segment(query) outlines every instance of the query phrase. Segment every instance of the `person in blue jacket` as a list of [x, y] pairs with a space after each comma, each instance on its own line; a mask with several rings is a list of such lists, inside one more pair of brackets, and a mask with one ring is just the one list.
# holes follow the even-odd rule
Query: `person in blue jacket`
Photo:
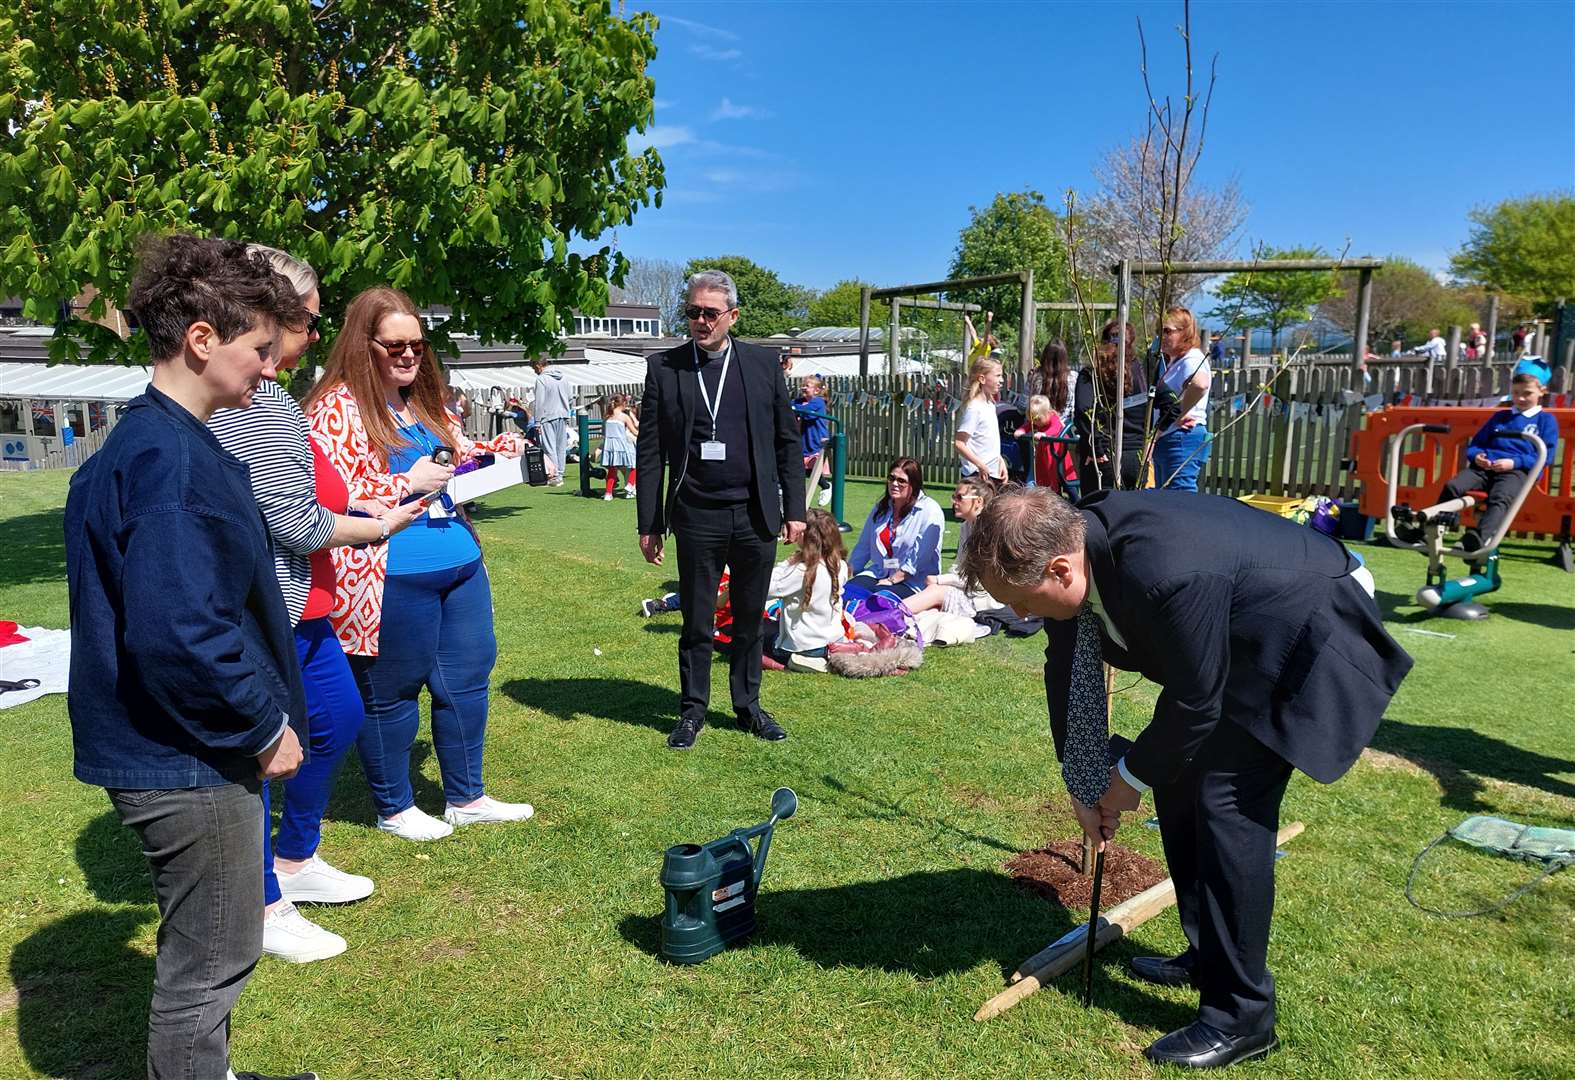
[[925, 589], [930, 577], [940, 574], [940, 555], [945, 517], [938, 503], [924, 492], [922, 465], [911, 457], [897, 458], [889, 468], [885, 493], [870, 511], [849, 561], [852, 578], [848, 585], [867, 592], [886, 591], [903, 600]]
[[[1473, 490], [1487, 491], [1486, 506], [1481, 510], [1475, 528], [1464, 531], [1460, 544], [1466, 551], [1479, 551], [1496, 533], [1522, 487], [1537, 480], [1529, 474], [1538, 457], [1534, 444], [1520, 434], [1525, 431], [1535, 431], [1547, 446], [1547, 462], [1553, 462], [1559, 434], [1556, 420], [1540, 407], [1546, 369], [1540, 365], [1521, 362], [1512, 381], [1512, 408], [1497, 411], [1472, 439], [1466, 450], [1467, 467], [1444, 484], [1436, 503], [1459, 498]], [[1397, 522], [1396, 530], [1399, 537], [1421, 539], [1420, 524], [1421, 512], [1415, 512], [1411, 522]]]
[[225, 450], [205, 425], [215, 409], [247, 407], [261, 380], [273, 377], [280, 329], [305, 327], [308, 314], [291, 283], [239, 243], [179, 234], [155, 238], [142, 250], [128, 297], [153, 359], [152, 383], [129, 407], [103, 446], [73, 475], [64, 516], [71, 629], [69, 707], [76, 778], [105, 788], [118, 818], [140, 836], [161, 917], [147, 1039], [148, 1075], [223, 1078], [230, 1072], [228, 1018], [262, 951], [262, 782], [292, 776], [303, 762], [307, 710], [290, 617], [277, 580], [269, 538], [242, 462]]

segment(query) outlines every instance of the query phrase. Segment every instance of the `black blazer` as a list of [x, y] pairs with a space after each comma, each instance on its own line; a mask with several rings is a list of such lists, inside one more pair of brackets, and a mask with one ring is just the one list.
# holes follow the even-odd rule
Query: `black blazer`
[[[694, 346], [689, 342], [650, 356], [641, 409], [637, 451], [637, 521], [640, 535], [661, 535], [669, 531], [673, 503], [684, 475], [699, 396]], [[733, 339], [732, 343], [744, 390], [753, 478], [750, 497], [769, 531], [779, 532], [783, 520], [805, 521], [806, 510], [799, 428], [775, 351]]]
[[[1349, 573], [1357, 564], [1341, 544], [1317, 531], [1230, 499], [1185, 492], [1145, 490], [1095, 493], [1078, 504], [1087, 524], [1086, 551], [1100, 602], [1126, 644], [1123, 650], [1102, 631], [1104, 659], [1117, 668], [1139, 672], [1162, 687], [1152, 720], [1126, 755], [1128, 769], [1149, 785], [1167, 783], [1178, 775], [1222, 716], [1238, 724], [1301, 771], [1326, 784], [1346, 772], [1370, 740], [1412, 660], [1384, 629], [1377, 606]], [[1076, 623], [1047, 621], [1046, 690], [1057, 755], [1062, 753]]]

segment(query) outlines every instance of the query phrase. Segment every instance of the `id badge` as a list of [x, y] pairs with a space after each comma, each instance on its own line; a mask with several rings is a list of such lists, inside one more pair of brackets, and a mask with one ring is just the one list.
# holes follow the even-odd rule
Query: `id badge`
[[889, 572], [901, 570], [901, 560], [894, 558], [888, 558], [884, 560], [884, 569]]
[[726, 446], [723, 442], [712, 440], [703, 442], [700, 448], [702, 461], [726, 461]]

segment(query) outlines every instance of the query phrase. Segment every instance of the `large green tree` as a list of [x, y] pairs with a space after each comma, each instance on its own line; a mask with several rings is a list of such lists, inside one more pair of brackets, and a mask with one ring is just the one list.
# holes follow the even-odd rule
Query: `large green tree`
[[[202, 0], [120, 3], [103, 0], [19, 0], [0, 11], [0, 123], [12, 128], [0, 149], [0, 294], [23, 296], [29, 317], [52, 322], [59, 304], [95, 286], [94, 314], [125, 295], [137, 238], [151, 231], [185, 229], [272, 244], [310, 260], [322, 277], [330, 316], [363, 287], [388, 283], [408, 290], [418, 304], [448, 304], [455, 313], [446, 329], [517, 341], [529, 352], [548, 347], [573, 308], [599, 310], [627, 264], [609, 245], [584, 255], [569, 252], [571, 240], [598, 239], [661, 194], [663, 167], [654, 150], [630, 153], [626, 136], [653, 121], [653, 82], [644, 72], [655, 55], [653, 16], [612, 17], [606, 0], [455, 0]], [[135, 354], [103, 332], [93, 342], [97, 356]], [[58, 354], [75, 352], [72, 341], [56, 336]], [[75, 323], [72, 334], [95, 338], [87, 323]]]
[[[1035, 300], [1071, 300], [1068, 282], [1068, 260], [1061, 216], [1049, 207], [1040, 191], [998, 193], [987, 207], [970, 207], [970, 220], [960, 233], [949, 271], [954, 278], [984, 276], [1032, 269], [1035, 274]], [[980, 304], [985, 310], [995, 312], [994, 329], [1005, 347], [1014, 348], [1021, 319], [1021, 290], [1016, 284], [956, 292], [949, 299]], [[974, 318], [982, 333], [982, 318]]]
[[[1381, 354], [1393, 339], [1411, 343], [1425, 339], [1428, 330], [1486, 320], [1471, 298], [1440, 283], [1430, 271], [1413, 261], [1399, 256], [1387, 256], [1382, 267], [1373, 273], [1369, 320], [1371, 346]], [[1359, 294], [1354, 275], [1346, 275], [1343, 290], [1317, 304], [1317, 313], [1354, 332]]]
[[1460, 251], [1451, 260], [1452, 271], [1462, 279], [1508, 293], [1524, 296], [1542, 308], [1549, 308], [1556, 299], [1575, 297], [1575, 195], [1567, 191], [1507, 200], [1491, 208], [1477, 208], [1470, 213], [1471, 231]]
[[725, 255], [690, 260], [683, 269], [686, 278], [704, 269], [719, 269], [731, 275], [737, 289], [740, 315], [733, 332], [742, 337], [764, 337], [784, 332], [803, 321], [805, 298], [803, 290], [783, 282], [776, 273], [743, 256]]
[[[860, 315], [862, 288], [869, 287], [869, 283], [853, 279], [844, 279], [816, 296], [808, 305], [808, 321], [811, 326], [856, 327], [860, 326]], [[872, 327], [885, 326], [889, 321], [889, 307], [884, 301], [872, 301], [870, 319]]]
[[[1266, 267], [1226, 275], [1215, 291], [1221, 303], [1207, 314], [1234, 329], [1268, 328], [1273, 342], [1285, 327], [1306, 320], [1318, 305], [1341, 291], [1337, 275], [1328, 271], [1279, 271]], [[1263, 245], [1254, 252], [1254, 262], [1268, 263], [1274, 260], [1304, 260], [1328, 258], [1321, 249], [1309, 247], [1278, 249]]]

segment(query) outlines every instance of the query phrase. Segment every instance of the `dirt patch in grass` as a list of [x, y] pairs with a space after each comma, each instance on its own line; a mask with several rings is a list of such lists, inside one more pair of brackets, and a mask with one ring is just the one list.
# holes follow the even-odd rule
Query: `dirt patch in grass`
[[[1006, 862], [1005, 869], [1019, 885], [1055, 903], [1068, 908], [1087, 908], [1091, 898], [1093, 877], [1081, 874], [1082, 842], [1075, 839], [1055, 842], [1044, 848], [1017, 854]], [[1115, 844], [1107, 844], [1100, 908], [1106, 909], [1139, 893], [1168, 877], [1163, 865], [1148, 857]]]

